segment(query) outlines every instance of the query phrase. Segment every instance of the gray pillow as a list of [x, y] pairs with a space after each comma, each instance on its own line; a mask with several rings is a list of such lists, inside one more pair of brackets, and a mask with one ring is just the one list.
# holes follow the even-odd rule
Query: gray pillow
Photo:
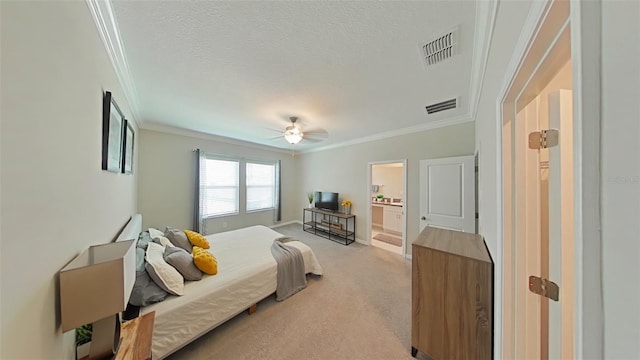
[[165, 237], [164, 236], [160, 236], [160, 237], [155, 238], [151, 241], [153, 242], [161, 245], [164, 247], [174, 247], [174, 245]]
[[136, 245], [139, 248], [146, 250], [148, 244], [151, 239], [150, 235], [148, 231], [143, 231], [145, 232], [141, 232], [138, 238]]
[[165, 236], [170, 240], [172, 244], [181, 248], [182, 248], [188, 252], [191, 253], [193, 245], [191, 244], [186, 235], [182, 230], [170, 227], [166, 227], [165, 232]]
[[163, 301], [169, 294], [155, 283], [150, 277], [146, 270], [138, 272], [130, 298], [129, 303], [136, 306], [144, 306]]
[[168, 294], [167, 292], [162, 289], [153, 281], [151, 279], [145, 268], [145, 262], [144, 258], [145, 254], [145, 250], [141, 248], [136, 248], [136, 278], [132, 292], [130, 296], [129, 303], [136, 306], [144, 306], [164, 300]]
[[196, 266], [193, 259], [193, 256], [185, 250], [176, 246], [177, 247], [166, 247], [164, 255], [164, 258], [166, 262], [178, 270], [184, 278], [186, 280], [196, 281], [202, 279], [202, 273]]
[[136, 272], [137, 272], [145, 270], [145, 255], [146, 251], [143, 249], [137, 246], [136, 251]]

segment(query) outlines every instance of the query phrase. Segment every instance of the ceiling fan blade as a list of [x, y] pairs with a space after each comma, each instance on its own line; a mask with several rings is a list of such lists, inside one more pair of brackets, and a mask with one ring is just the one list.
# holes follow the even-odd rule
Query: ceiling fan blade
[[276, 133], [282, 134], [284, 131], [283, 129], [279, 129], [264, 127], [261, 128], [264, 130], [265, 130]]
[[310, 143], [314, 143], [326, 140], [328, 137], [328, 133], [326, 130], [319, 128], [305, 130], [303, 126], [298, 125], [298, 117], [289, 117], [289, 125], [283, 129], [278, 130], [273, 128], [264, 127], [261, 129], [267, 130], [274, 133], [278, 133], [280, 135], [268, 138], [268, 140], [274, 141], [275, 140], [281, 140], [287, 142], [284, 136], [286, 131], [291, 130], [295, 128], [300, 129], [297, 131], [301, 131], [303, 135], [301, 141]]
[[320, 142], [325, 140], [326, 139], [321, 139], [310, 137], [308, 137], [304, 136], [302, 140], [303, 142], [314, 143]]
[[328, 138], [328, 133], [326, 130], [322, 129], [312, 129], [314, 130], [304, 131], [303, 129], [304, 137], [306, 137], [313, 138], [322, 140]]

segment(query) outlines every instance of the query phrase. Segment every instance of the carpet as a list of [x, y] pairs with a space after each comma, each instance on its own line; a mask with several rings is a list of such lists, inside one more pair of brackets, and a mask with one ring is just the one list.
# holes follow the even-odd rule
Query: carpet
[[382, 233], [380, 233], [373, 236], [373, 239], [390, 244], [396, 246], [402, 246], [402, 238], [400, 237], [395, 236]]
[[419, 351], [416, 358], [411, 358], [411, 262], [394, 253], [378, 248], [357, 243], [346, 246], [303, 231], [301, 224], [290, 224], [273, 229], [284, 235], [299, 239], [313, 249], [324, 271], [322, 277], [307, 275], [308, 287], [282, 302], [277, 302], [273, 295], [259, 302], [255, 313], [250, 315], [245, 311], [176, 352], [165, 360], [298, 360], [302, 359], [339, 360], [427, 360], [427, 356]]

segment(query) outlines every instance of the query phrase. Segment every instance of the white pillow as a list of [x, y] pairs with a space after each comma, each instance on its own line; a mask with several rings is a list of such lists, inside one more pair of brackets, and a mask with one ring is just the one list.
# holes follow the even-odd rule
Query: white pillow
[[175, 295], [184, 295], [184, 279], [178, 271], [164, 260], [164, 246], [153, 242], [149, 242], [146, 253], [146, 262], [145, 267], [150, 276], [159, 287], [168, 292]]
[[164, 237], [164, 233], [161, 231], [154, 228], [149, 228], [148, 231], [151, 238], [152, 239], [154, 239], [160, 237]]

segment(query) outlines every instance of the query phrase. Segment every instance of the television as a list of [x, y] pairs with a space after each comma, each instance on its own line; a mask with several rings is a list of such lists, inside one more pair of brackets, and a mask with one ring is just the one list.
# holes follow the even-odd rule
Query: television
[[314, 196], [315, 202], [315, 207], [326, 210], [334, 211], [338, 211], [339, 208], [338, 197], [339, 194], [334, 192], [326, 192], [316, 191]]

